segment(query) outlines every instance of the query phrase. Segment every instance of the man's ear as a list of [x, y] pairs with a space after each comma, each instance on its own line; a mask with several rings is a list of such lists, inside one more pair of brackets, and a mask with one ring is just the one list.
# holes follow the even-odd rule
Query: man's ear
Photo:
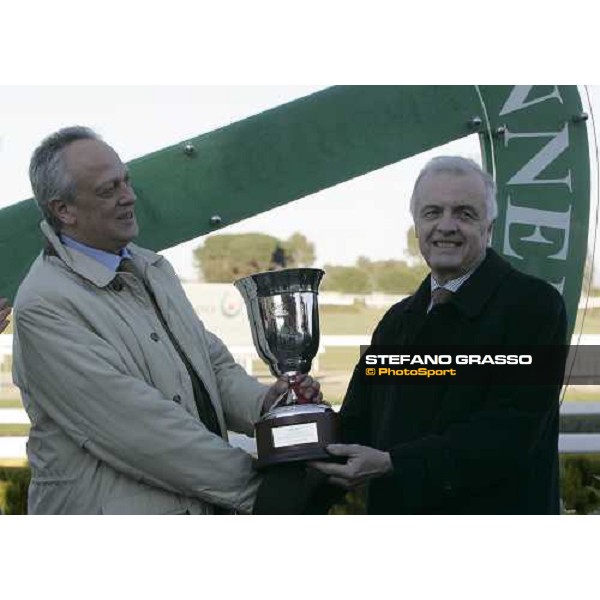
[[73, 226], [76, 222], [76, 207], [72, 204], [66, 202], [60, 199], [52, 199], [48, 205], [50, 211], [54, 218], [64, 226]]
[[488, 225], [487, 230], [487, 244], [489, 245], [491, 241], [494, 223], [496, 223], [493, 221]]

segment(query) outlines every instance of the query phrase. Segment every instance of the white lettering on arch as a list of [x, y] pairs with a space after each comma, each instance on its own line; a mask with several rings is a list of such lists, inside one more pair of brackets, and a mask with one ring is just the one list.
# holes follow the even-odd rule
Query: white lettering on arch
[[520, 259], [524, 258], [513, 249], [510, 243], [510, 229], [512, 225], [517, 224], [529, 225], [534, 227], [533, 234], [520, 240], [525, 242], [543, 244], [554, 244], [542, 235], [541, 227], [557, 229], [564, 233], [564, 241], [561, 248], [549, 258], [561, 260], [566, 260], [569, 246], [569, 234], [571, 210], [571, 206], [564, 212], [550, 211], [517, 206], [511, 204], [510, 195], [507, 200], [506, 221], [504, 231], [503, 253], [508, 256], [512, 256]]
[[568, 125], [566, 123], [562, 130], [558, 132], [514, 133], [506, 130], [505, 137], [505, 147], [514, 139], [527, 138], [551, 138], [551, 140], [518, 171], [507, 181], [507, 185], [534, 184], [565, 184], [571, 192], [572, 190], [571, 170], [569, 168], [565, 177], [557, 179], [538, 179], [539, 174], [546, 168], [562, 153], [569, 147]]
[[557, 99], [562, 105], [563, 101], [557, 86], [553, 86], [553, 90], [550, 94], [528, 101], [526, 100], [531, 90], [534, 86], [530, 85], [528, 86], [515, 86], [508, 97], [499, 114], [499, 116], [504, 116], [511, 113], [531, 106], [551, 99]]

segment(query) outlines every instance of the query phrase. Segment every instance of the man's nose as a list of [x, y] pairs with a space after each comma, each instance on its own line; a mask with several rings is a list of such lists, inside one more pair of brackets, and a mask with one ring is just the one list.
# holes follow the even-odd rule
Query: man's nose
[[121, 187], [120, 204], [132, 204], [136, 202], [137, 198], [134, 190], [132, 186], [129, 182], [122, 182]]
[[449, 211], [443, 213], [440, 219], [437, 224], [437, 229], [442, 232], [452, 232], [456, 231], [457, 227], [457, 222], [455, 217]]

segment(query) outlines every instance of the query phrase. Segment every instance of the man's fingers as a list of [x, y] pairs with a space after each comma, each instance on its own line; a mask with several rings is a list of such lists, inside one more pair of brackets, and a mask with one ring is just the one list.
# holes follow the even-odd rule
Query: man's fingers
[[324, 400], [322, 392], [321, 394], [320, 392], [315, 401], [315, 403], [317, 403], [324, 404], [330, 407], [331, 407], [331, 404], [328, 402]]
[[[323, 401], [320, 383], [309, 376], [305, 374], [301, 374], [296, 377], [298, 382], [295, 388], [299, 398], [307, 402], [314, 403], [319, 403], [330, 404]], [[286, 392], [290, 387], [289, 381], [288, 377], [284, 375], [277, 379], [275, 383], [271, 387], [269, 394], [270, 399], [277, 397]]]
[[282, 396], [289, 388], [289, 384], [287, 379], [284, 375], [275, 381], [270, 387], [267, 392], [263, 401], [263, 413], [271, 409], [275, 402], [277, 402]]
[[314, 468], [323, 473], [330, 475], [341, 477], [346, 477], [348, 474], [346, 465], [322, 461], [312, 461], [309, 465]]
[[286, 392], [289, 388], [288, 382], [286, 378], [278, 378], [269, 390], [269, 397], [273, 399], [278, 398], [282, 394]]
[[327, 452], [335, 456], [351, 456], [355, 454], [357, 446], [354, 444], [330, 444], [326, 446]]
[[298, 386], [303, 390], [313, 389], [314, 390], [320, 390], [320, 383], [316, 380], [309, 376], [305, 375], [302, 379], [298, 381]]
[[311, 378], [306, 378], [298, 384], [299, 388], [303, 390], [313, 390], [317, 392], [320, 391], [320, 387], [321, 387], [319, 382]]
[[303, 387], [298, 389], [299, 394], [306, 399], [312, 399], [314, 395], [315, 397], [315, 392], [314, 388], [310, 387]]
[[282, 377], [278, 379], [277, 379], [273, 386], [277, 393], [282, 393], [286, 391], [289, 387], [289, 383], [287, 379], [287, 378]]
[[299, 376], [298, 375], [296, 391], [301, 401], [304, 401], [312, 403], [319, 403], [322, 398], [322, 395], [320, 391], [320, 383], [312, 378], [311, 376], [304, 374]]

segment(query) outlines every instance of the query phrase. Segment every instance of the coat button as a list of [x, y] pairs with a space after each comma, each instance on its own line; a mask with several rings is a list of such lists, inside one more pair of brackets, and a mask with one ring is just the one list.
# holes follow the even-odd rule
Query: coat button
[[150, 336], [150, 337], [153, 341], [158, 342], [160, 338], [159, 339], [159, 335], [155, 332], [152, 332]]
[[182, 399], [181, 400], [181, 396], [177, 394], [172, 399], [174, 402], [180, 404]]

